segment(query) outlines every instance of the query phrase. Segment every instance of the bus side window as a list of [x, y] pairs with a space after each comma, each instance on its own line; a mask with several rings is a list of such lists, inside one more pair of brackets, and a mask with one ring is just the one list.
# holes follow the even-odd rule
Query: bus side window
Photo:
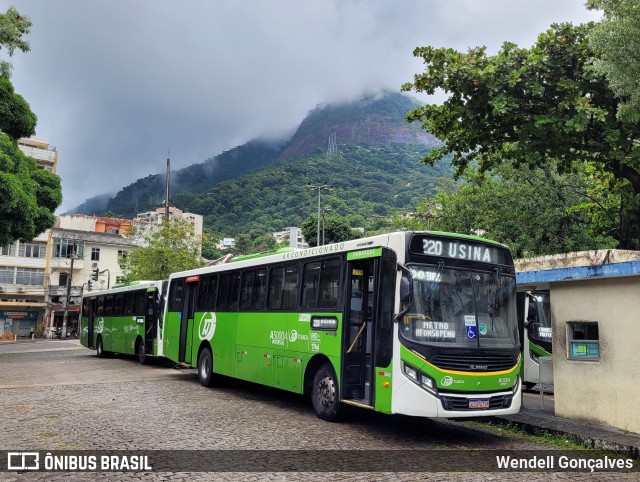
[[182, 311], [184, 302], [184, 280], [180, 279], [177, 280], [173, 280], [171, 284], [170, 290], [169, 307], [169, 311], [176, 312]]
[[242, 281], [240, 293], [240, 310], [242, 311], [247, 310], [251, 308], [251, 304], [252, 294], [254, 282], [254, 271], [245, 271], [242, 276]]
[[251, 309], [256, 310], [260, 310], [264, 309], [266, 297], [266, 269], [258, 269], [255, 273], [253, 282], [253, 286], [251, 304]]
[[304, 266], [303, 277], [302, 309], [313, 309], [318, 307], [318, 299], [320, 278], [321, 262], [312, 262], [314, 263], [309, 263]]
[[217, 286], [218, 280], [217, 276], [212, 276], [209, 281], [209, 287], [207, 291], [205, 305], [205, 309], [209, 311], [215, 310], [215, 305], [217, 290]]
[[114, 296], [114, 305], [113, 312], [114, 316], [123, 316], [123, 295], [124, 294], [120, 293]]
[[284, 267], [277, 267], [271, 269], [269, 278], [268, 301], [267, 305], [269, 310], [278, 310], [282, 309], [284, 290]]
[[133, 315], [139, 316], [146, 315], [145, 304], [146, 299], [145, 295], [146, 293], [142, 291], [134, 291], [134, 300]]
[[285, 266], [285, 274], [282, 307], [283, 310], [295, 310], [298, 297], [298, 264]]
[[128, 292], [124, 293], [124, 306], [123, 310], [125, 316], [129, 316], [133, 315], [134, 297], [134, 293], [132, 292]]
[[340, 273], [340, 260], [337, 259], [324, 261], [322, 266], [321, 289], [319, 307], [322, 308], [336, 308], [338, 300]]
[[105, 296], [104, 307], [104, 315], [107, 316], [112, 316], [113, 314], [113, 295], [107, 295]]
[[96, 315], [101, 316], [105, 315], [104, 314], [104, 296], [100, 296], [99, 298], [98, 296], [97, 306]]
[[229, 311], [238, 311], [238, 302], [240, 287], [240, 272], [235, 272], [230, 275], [229, 291], [228, 306]]

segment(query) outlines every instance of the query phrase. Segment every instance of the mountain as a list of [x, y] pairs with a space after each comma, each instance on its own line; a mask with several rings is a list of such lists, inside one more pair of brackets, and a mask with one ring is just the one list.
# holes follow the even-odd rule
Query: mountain
[[[267, 231], [298, 224], [312, 212], [314, 193], [306, 187], [307, 183], [328, 183], [335, 187], [326, 197], [335, 213], [350, 217], [355, 225], [364, 225], [369, 213], [385, 217], [395, 210], [413, 209], [422, 196], [434, 190], [434, 178], [450, 175], [448, 164], [442, 163], [432, 168], [423, 165], [418, 161], [438, 142], [416, 124], [408, 124], [404, 119], [407, 112], [420, 105], [416, 100], [403, 94], [386, 92], [375, 96], [366, 96], [356, 102], [319, 106], [308, 114], [291, 138], [278, 142], [254, 140], [171, 174], [172, 203], [181, 209], [205, 215], [205, 226], [219, 233], [232, 235], [252, 229]], [[160, 205], [164, 198], [164, 174], [147, 176], [124, 188], [106, 203], [104, 211], [128, 217]], [[98, 206], [89, 200], [82, 205], [83, 209]]]

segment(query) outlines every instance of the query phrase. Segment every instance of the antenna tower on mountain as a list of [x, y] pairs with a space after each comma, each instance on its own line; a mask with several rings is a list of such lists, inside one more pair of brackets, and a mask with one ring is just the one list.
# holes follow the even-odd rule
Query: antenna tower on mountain
[[329, 136], [327, 153], [327, 157], [332, 157], [336, 156], [338, 152], [337, 148], [336, 137], [336, 132], [332, 131]]

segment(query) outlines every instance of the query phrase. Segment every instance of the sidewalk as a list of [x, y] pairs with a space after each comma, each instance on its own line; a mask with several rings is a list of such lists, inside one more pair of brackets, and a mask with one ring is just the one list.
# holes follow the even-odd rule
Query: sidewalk
[[553, 394], [544, 394], [544, 411], [541, 407], [539, 391], [535, 390], [523, 393], [523, 404], [521, 410], [518, 414], [496, 417], [495, 422], [514, 425], [533, 435], [551, 434], [565, 437], [574, 442], [594, 448], [616, 452], [622, 455], [640, 460], [640, 434], [635, 434], [611, 427], [587, 422], [582, 422], [555, 416], [553, 404]]

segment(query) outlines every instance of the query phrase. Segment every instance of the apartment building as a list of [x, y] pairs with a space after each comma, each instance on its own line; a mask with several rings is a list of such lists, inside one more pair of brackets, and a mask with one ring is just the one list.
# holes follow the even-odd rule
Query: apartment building
[[272, 233], [278, 243], [281, 243], [287, 241], [289, 242], [289, 246], [294, 248], [301, 249], [305, 249], [309, 247], [309, 245], [304, 238], [302, 231], [299, 227], [286, 227], [283, 231], [277, 232]]
[[[76, 327], [82, 293], [86, 291], [110, 288], [121, 280], [123, 274], [119, 263], [131, 250], [143, 245], [144, 241], [141, 237], [133, 235], [137, 228], [144, 228], [148, 222], [126, 219], [90, 216], [79, 214], [67, 214], [56, 217], [56, 223], [51, 231], [52, 244], [51, 257], [49, 265], [49, 305], [47, 327], [58, 327], [62, 325], [67, 295], [69, 295], [67, 327]], [[98, 275], [98, 281], [93, 280], [94, 273]]]

